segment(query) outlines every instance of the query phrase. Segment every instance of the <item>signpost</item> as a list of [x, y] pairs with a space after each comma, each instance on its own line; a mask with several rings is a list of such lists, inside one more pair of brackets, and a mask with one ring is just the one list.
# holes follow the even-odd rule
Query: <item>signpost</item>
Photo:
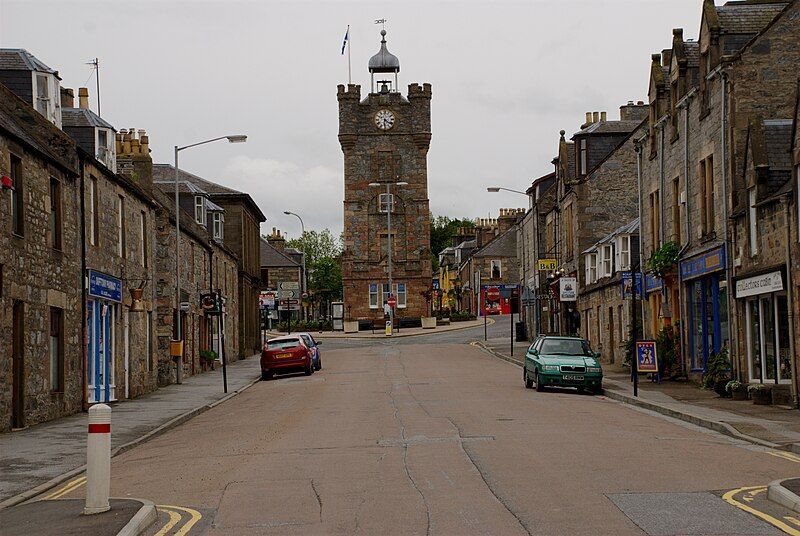
[[499, 288], [495, 286], [487, 287], [485, 294], [485, 301], [490, 301], [494, 302], [499, 300], [501, 297], [501, 293]]

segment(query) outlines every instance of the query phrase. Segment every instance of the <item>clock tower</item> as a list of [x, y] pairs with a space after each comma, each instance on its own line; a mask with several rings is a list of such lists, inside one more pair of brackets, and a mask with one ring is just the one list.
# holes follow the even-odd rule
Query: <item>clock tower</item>
[[431, 84], [410, 84], [406, 98], [398, 90], [399, 59], [387, 50], [385, 33], [382, 29], [380, 51], [369, 60], [370, 92], [362, 99], [360, 85], [338, 85], [339, 119], [339, 140], [344, 156], [344, 246], [342, 262], [345, 311], [351, 319], [366, 318], [383, 319], [385, 302], [392, 296], [396, 299], [395, 318], [428, 316], [426, 301], [422, 294], [431, 287], [430, 215], [427, 182], [427, 154], [431, 137], [430, 116]]

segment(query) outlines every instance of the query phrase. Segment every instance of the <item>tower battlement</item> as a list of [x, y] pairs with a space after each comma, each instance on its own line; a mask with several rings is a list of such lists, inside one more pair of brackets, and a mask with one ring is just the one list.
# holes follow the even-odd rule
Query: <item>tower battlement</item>
[[339, 84], [337, 87], [337, 97], [339, 101], [346, 99], [349, 99], [359, 101], [361, 93], [361, 86], [357, 84], [349, 84], [346, 86], [343, 84]]
[[425, 98], [430, 99], [432, 94], [431, 89], [431, 83], [426, 83], [420, 84], [416, 83], [408, 85], [408, 98]]

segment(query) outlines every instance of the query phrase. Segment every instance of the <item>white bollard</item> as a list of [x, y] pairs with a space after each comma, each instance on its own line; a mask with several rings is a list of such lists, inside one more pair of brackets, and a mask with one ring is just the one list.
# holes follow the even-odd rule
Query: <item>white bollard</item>
[[110, 424], [111, 416], [111, 408], [104, 404], [96, 404], [89, 408], [87, 447], [86, 494], [85, 508], [83, 513], [87, 515], [109, 511], [111, 436]]

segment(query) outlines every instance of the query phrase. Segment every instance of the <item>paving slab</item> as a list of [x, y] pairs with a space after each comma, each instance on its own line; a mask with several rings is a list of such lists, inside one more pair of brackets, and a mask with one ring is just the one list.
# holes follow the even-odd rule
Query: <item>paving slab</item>
[[[85, 464], [87, 415], [80, 413], [20, 430], [0, 435], [0, 502], [5, 501], [72, 470], [76, 470]], [[123, 447], [152, 434], [167, 423], [178, 424], [181, 419], [188, 418], [227, 396], [223, 391], [221, 366], [214, 371], [185, 378], [181, 385], [170, 385], [138, 398], [112, 403], [112, 449]], [[227, 365], [228, 393], [233, 393], [252, 384], [260, 375], [259, 358], [253, 357]]]

